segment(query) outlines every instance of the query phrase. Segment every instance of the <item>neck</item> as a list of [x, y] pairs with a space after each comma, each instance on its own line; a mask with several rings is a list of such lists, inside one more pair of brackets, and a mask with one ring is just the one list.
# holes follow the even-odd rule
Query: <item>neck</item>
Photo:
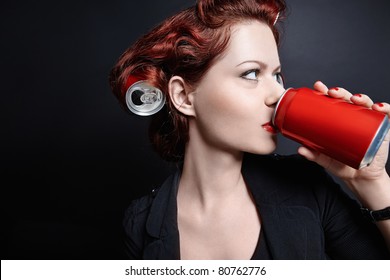
[[187, 146], [182, 175], [179, 187], [179, 196], [193, 203], [196, 203], [203, 208], [208, 208], [208, 206], [213, 205], [218, 201], [234, 198], [238, 193], [242, 193], [248, 191], [242, 186], [245, 186], [241, 172], [243, 153], [239, 152], [234, 153], [216, 148], [212, 146], [208, 145], [201, 141], [192, 141], [196, 139], [192, 138], [190, 142]]

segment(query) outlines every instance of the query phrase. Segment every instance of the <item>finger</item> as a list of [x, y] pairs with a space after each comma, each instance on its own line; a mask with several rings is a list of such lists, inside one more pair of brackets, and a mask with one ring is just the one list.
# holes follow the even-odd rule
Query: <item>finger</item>
[[315, 161], [316, 162], [322, 166], [326, 168], [331, 164], [332, 160], [330, 157], [326, 156], [325, 155], [313, 150], [303, 146], [302, 146], [298, 148], [298, 153], [303, 156], [307, 159], [311, 161]]
[[350, 102], [352, 95], [350, 92], [343, 88], [337, 87], [333, 87], [328, 90], [328, 95], [334, 98], [338, 98], [343, 99]]
[[335, 164], [336, 164], [336, 169], [340, 167], [341, 169], [341, 164], [335, 160], [325, 155], [315, 151], [303, 146], [302, 146], [298, 148], [298, 154], [302, 155], [303, 156], [307, 159], [311, 161], [313, 161], [317, 163], [326, 169], [329, 169], [330, 172], [333, 172], [330, 167]]
[[374, 103], [371, 98], [364, 94], [354, 94], [350, 99], [352, 103], [369, 108], [371, 108], [372, 107]]
[[373, 104], [372, 109], [378, 111], [382, 112], [390, 116], [390, 104], [382, 102], [381, 103], [377, 103]]
[[314, 161], [316, 157], [316, 152], [307, 148], [303, 146], [302, 146], [298, 148], [298, 153], [303, 156], [307, 159], [311, 161]]
[[328, 92], [328, 88], [324, 83], [320, 81], [316, 81], [314, 84], [314, 89], [325, 94]]

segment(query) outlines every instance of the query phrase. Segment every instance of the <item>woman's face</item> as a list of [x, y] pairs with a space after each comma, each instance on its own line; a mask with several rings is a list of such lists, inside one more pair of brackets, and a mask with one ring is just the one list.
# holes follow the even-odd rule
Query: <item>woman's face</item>
[[[232, 29], [230, 43], [224, 54], [216, 60], [215, 64], [208, 71], [195, 90], [194, 103], [195, 116], [192, 129], [190, 123], [190, 133], [194, 128], [200, 139], [209, 145], [231, 151], [241, 151], [259, 154], [269, 154], [276, 148], [276, 132], [270, 125], [272, 115], [277, 101], [284, 90], [280, 74], [281, 70], [277, 47], [272, 31], [266, 24], [256, 21], [236, 24]], [[194, 139], [191, 134], [190, 139]]]

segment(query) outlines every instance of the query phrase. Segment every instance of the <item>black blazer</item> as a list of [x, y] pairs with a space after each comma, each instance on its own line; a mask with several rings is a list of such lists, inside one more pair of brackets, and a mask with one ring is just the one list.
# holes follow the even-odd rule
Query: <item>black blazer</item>
[[[279, 259], [390, 259], [384, 240], [374, 224], [364, 220], [360, 212], [360, 205], [341, 189], [321, 167], [298, 156], [260, 156], [245, 154], [242, 170], [243, 176], [251, 191], [262, 219], [262, 229], [267, 237], [267, 241], [272, 258]], [[180, 259], [180, 253], [179, 234], [177, 222], [177, 192], [180, 175], [180, 169], [150, 194], [133, 201], [127, 209], [123, 223], [125, 234], [126, 251], [131, 259]]]

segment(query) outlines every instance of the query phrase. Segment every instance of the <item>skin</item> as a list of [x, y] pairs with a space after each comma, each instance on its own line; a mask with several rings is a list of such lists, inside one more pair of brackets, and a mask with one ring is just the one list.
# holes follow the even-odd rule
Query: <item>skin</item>
[[[177, 76], [172, 77], [169, 84], [169, 92], [171, 100], [178, 110], [189, 117], [189, 131], [190, 139], [186, 147], [183, 169], [178, 191], [178, 223], [180, 235], [181, 259], [250, 259], [256, 247], [261, 227], [261, 213], [258, 213], [251, 195], [241, 174], [241, 169], [244, 151], [263, 155], [272, 153], [276, 147], [276, 134], [266, 128], [270, 121], [277, 101], [285, 89], [279, 82], [280, 63], [276, 44], [269, 26], [257, 21], [236, 24], [232, 30], [231, 41], [225, 53], [221, 55], [195, 88], [188, 87], [183, 79]], [[361, 201], [371, 209], [379, 209], [390, 205], [390, 180], [384, 168], [387, 158], [388, 136], [373, 164], [365, 170], [356, 171], [322, 155], [301, 147], [299, 153], [323, 166], [344, 180], [355, 192]], [[344, 89], [330, 90], [321, 82], [317, 82], [313, 87], [336, 98], [344, 98], [362, 106], [366, 106], [390, 114], [389, 104], [382, 107], [371, 105], [372, 101], [365, 96], [358, 100]], [[377, 225], [389, 240], [390, 226], [387, 221]]]

